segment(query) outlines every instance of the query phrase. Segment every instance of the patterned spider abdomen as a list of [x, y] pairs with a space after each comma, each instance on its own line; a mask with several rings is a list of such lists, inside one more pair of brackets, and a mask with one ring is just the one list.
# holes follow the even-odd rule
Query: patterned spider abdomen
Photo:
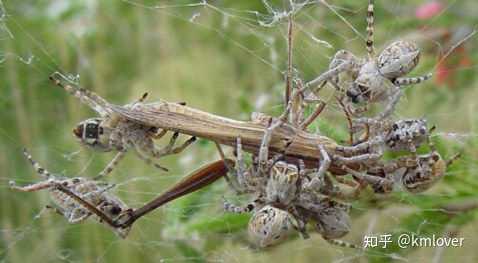
[[389, 79], [394, 79], [405, 75], [412, 71], [416, 67], [419, 62], [419, 50], [415, 43], [399, 40], [400, 41], [393, 42], [382, 51], [377, 60], [377, 65], [381, 74], [385, 77]]
[[346, 91], [346, 95], [351, 99], [353, 103], [358, 103], [366, 101], [375, 101], [383, 99], [384, 93], [388, 90], [387, 88], [391, 83], [388, 79], [381, 75], [379, 71], [376, 63], [373, 59], [365, 63], [361, 66], [357, 77], [351, 87]]
[[444, 176], [446, 171], [447, 165], [446, 161], [444, 161], [438, 153], [434, 152], [428, 155], [419, 157], [419, 165], [415, 168], [411, 169], [407, 169], [406, 173], [403, 175], [402, 180], [403, 185], [409, 192], [414, 193], [419, 193], [427, 190], [430, 188]]
[[395, 122], [391, 125], [390, 130], [385, 137], [385, 142], [387, 146], [393, 151], [408, 150], [412, 147], [417, 148], [428, 139], [429, 135], [427, 127], [427, 121], [424, 119], [406, 119], [404, 120], [400, 120]]
[[267, 205], [253, 214], [248, 225], [248, 230], [251, 241], [255, 244], [261, 247], [265, 247], [277, 244], [282, 241], [294, 231], [292, 216], [286, 211]]
[[266, 190], [266, 202], [280, 208], [285, 208], [293, 201], [296, 196], [298, 185], [299, 175], [297, 167], [294, 165], [288, 164], [284, 162], [277, 162], [271, 169], [270, 177], [267, 183]]

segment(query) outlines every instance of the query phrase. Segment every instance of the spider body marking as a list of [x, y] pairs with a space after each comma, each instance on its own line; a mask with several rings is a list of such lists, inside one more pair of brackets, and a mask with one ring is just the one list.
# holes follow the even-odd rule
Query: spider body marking
[[397, 152], [405, 150], [411, 152], [416, 158], [416, 151], [422, 144], [428, 140], [430, 136], [430, 132], [427, 127], [427, 121], [424, 119], [405, 119], [392, 122], [391, 120], [379, 121], [372, 119], [362, 118], [358, 120], [361, 124], [366, 124], [371, 132], [367, 135], [368, 139], [353, 146], [341, 146], [337, 147], [337, 151], [352, 156], [346, 157], [338, 155], [333, 155], [333, 159], [345, 164], [363, 162], [373, 164], [377, 162], [382, 156], [385, 151]]
[[[165, 147], [159, 149], [155, 145], [154, 140], [158, 140], [165, 135], [167, 131], [122, 119], [110, 109], [110, 104], [94, 93], [85, 89], [77, 87], [68, 83], [63, 84], [61, 80], [66, 78], [60, 73], [56, 72], [49, 77], [54, 83], [79, 99], [98, 113], [100, 117], [91, 118], [81, 122], [74, 128], [73, 133], [82, 145], [97, 151], [104, 152], [109, 152], [113, 151], [117, 153], [113, 159], [96, 178], [99, 178], [112, 172], [128, 150], [133, 149], [139, 158], [143, 160], [147, 163], [161, 170], [167, 171], [167, 169], [159, 164], [153, 161], [153, 159], [159, 159], [164, 156], [180, 153], [197, 139], [192, 137], [179, 146], [175, 147], [174, 146], [180, 133], [175, 132]], [[133, 103], [125, 105], [126, 108], [134, 108], [143, 103], [147, 96], [147, 92], [143, 96]]]
[[[93, 207], [106, 218], [110, 218], [113, 221], [121, 216], [122, 213], [129, 210], [126, 204], [120, 199], [108, 191], [115, 186], [106, 183], [81, 177], [70, 178], [57, 176], [52, 174], [42, 167], [32, 157], [25, 149], [23, 154], [30, 162], [38, 174], [46, 180], [31, 185], [23, 186], [17, 186], [12, 180], [10, 183], [10, 188], [18, 191], [29, 192], [37, 191], [46, 189], [49, 190], [52, 201], [55, 206], [46, 206], [47, 209], [51, 209], [63, 216], [72, 224], [80, 223], [92, 216], [97, 221], [104, 223], [103, 218], [95, 216], [96, 213], [90, 209]], [[128, 235], [130, 228], [118, 228], [110, 226], [118, 236], [124, 238]], [[84, 203], [79, 202], [68, 193], [72, 193], [79, 198], [82, 199]], [[90, 206], [84, 206], [85, 202]], [[66, 189], [66, 192], [61, 189]]]

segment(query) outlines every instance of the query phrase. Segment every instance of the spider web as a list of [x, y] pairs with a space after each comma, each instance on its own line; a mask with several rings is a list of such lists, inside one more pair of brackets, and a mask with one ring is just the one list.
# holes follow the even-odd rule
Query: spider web
[[[127, 240], [120, 240], [107, 228], [92, 220], [76, 225], [67, 224], [64, 218], [41, 210], [49, 201], [47, 192], [21, 193], [8, 190], [8, 181], [13, 180], [22, 185], [40, 180], [20, 153], [27, 146], [35, 159], [52, 172], [72, 176], [95, 176], [114, 155], [97, 153], [81, 148], [70, 134], [76, 122], [94, 115], [92, 111], [48, 82], [47, 76], [57, 70], [65, 72], [83, 86], [118, 104], [132, 101], [145, 91], [150, 91], [150, 100], [186, 101], [190, 106], [237, 119], [247, 119], [254, 110], [278, 115], [284, 107], [282, 100], [287, 66], [287, 17], [293, 14], [293, 73], [305, 80], [310, 80], [322, 73], [337, 50], [346, 49], [359, 56], [365, 56], [365, 25], [366, 1], [124, 1], [115, 3], [98, 3], [94, 1], [52, 1], [48, 3], [12, 3], [0, 1], [0, 59], [2, 90], [0, 97], [1, 122], [0, 133], [0, 167], [4, 168], [0, 180], [2, 203], [0, 207], [0, 258], [5, 261], [32, 261], [40, 258], [51, 261], [241, 262], [340, 261], [422, 261], [445, 262], [452, 260], [454, 253], [477, 259], [474, 247], [478, 246], [476, 212], [472, 209], [477, 200], [476, 155], [477, 133], [475, 111], [477, 45], [475, 32], [477, 21], [472, 11], [476, 4], [471, 1], [441, 1], [441, 8], [433, 17], [417, 19], [422, 1], [376, 1], [375, 34], [376, 49], [380, 50], [394, 39], [403, 38], [417, 42], [422, 51], [420, 65], [409, 75], [419, 75], [429, 72], [436, 73], [434, 80], [409, 89], [395, 114], [396, 118], [425, 118], [439, 128], [434, 138], [442, 155], [450, 156], [458, 150], [464, 153], [462, 159], [448, 170], [446, 178], [431, 190], [419, 195], [398, 194], [378, 199], [365, 195], [363, 199], [352, 202], [352, 228], [344, 240], [361, 245], [364, 235], [395, 234], [405, 232], [465, 237], [465, 246], [458, 248], [373, 249], [367, 252], [331, 246], [317, 234], [306, 240], [294, 238], [276, 248], [260, 251], [251, 248], [247, 240], [247, 216], [225, 214], [222, 210], [222, 196], [237, 203], [248, 199], [235, 196], [222, 181], [158, 209], [137, 222]], [[115, 191], [130, 207], [139, 207], [200, 166], [219, 158], [213, 145], [201, 140], [180, 155], [165, 158], [160, 161], [172, 171], [166, 174], [149, 167], [130, 153], [107, 180], [117, 184]], [[338, 140], [346, 140], [346, 126], [339, 106], [331, 99], [326, 111], [312, 129]], [[462, 208], [452, 216], [443, 213], [445, 204]]]

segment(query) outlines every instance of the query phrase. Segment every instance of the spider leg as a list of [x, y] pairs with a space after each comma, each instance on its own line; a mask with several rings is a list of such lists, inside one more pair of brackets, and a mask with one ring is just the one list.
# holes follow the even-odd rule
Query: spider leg
[[115, 228], [119, 227], [111, 218], [92, 204], [76, 194], [69, 189], [65, 187], [59, 183], [56, 183], [55, 186], [57, 190], [62, 192], [69, 196], [76, 201], [83, 207], [89, 211], [90, 213], [94, 214], [99, 217], [102, 222], [105, 222], [112, 227]]
[[163, 136], [167, 134], [168, 130], [162, 129], [161, 131], [157, 133], [152, 135], [152, 137], [151, 135], [152, 139], [158, 140], [162, 138]]
[[308, 129], [306, 128], [315, 121], [325, 108], [327, 104], [325, 102], [321, 101], [320, 101], [318, 106], [315, 108], [314, 112], [309, 115], [305, 120], [300, 123], [299, 128], [302, 130]]
[[395, 108], [399, 101], [402, 94], [402, 92], [397, 86], [395, 90], [395, 91], [391, 96], [389, 102], [386, 107], [375, 119], [379, 121], [383, 120], [387, 118], [392, 114], [395, 109]]
[[79, 207], [72, 210], [68, 218], [68, 222], [72, 224], [75, 224], [80, 223], [88, 218], [91, 214], [87, 209], [86, 211], [83, 207]]
[[142, 150], [137, 147], [136, 152], [138, 157], [143, 160], [143, 161], [149, 165], [153, 166], [159, 169], [168, 172], [166, 171], [170, 171], [168, 169], [154, 162], [148, 157], [147, 157], [142, 154]]
[[[249, 175], [246, 169], [242, 154], [243, 154], [242, 150], [242, 146], [240, 136], [236, 140], [237, 149], [236, 154], [235, 167], [227, 167], [229, 172], [233, 174], [232, 179], [228, 172], [225, 177], [226, 181], [231, 189], [238, 195], [243, 194], [247, 192], [247, 188], [246, 179]], [[222, 159], [224, 160], [225, 158], [224, 154], [220, 146], [216, 143]]]
[[131, 106], [133, 108], [137, 105], [145, 101], [148, 95], [148, 92], [145, 92], [141, 97], [132, 103], [126, 106]]
[[80, 101], [88, 106], [92, 109], [96, 111], [100, 116], [105, 117], [112, 113], [110, 109], [110, 104], [98, 95], [95, 93], [86, 89], [67, 84], [65, 86], [61, 81], [67, 79], [62, 74], [58, 72], [54, 72], [54, 73], [50, 75], [50, 80], [56, 85], [62, 88], [69, 93], [74, 96], [80, 99]]
[[432, 73], [428, 73], [427, 75], [416, 77], [411, 77], [397, 78], [397, 79], [393, 81], [394, 85], [402, 87], [402, 86], [413, 85], [418, 84], [431, 78], [432, 77]]
[[366, 47], [369, 59], [372, 59], [374, 56], [374, 2], [373, 0], [369, 0], [369, 1], [367, 9], [367, 26], [366, 30], [367, 32]]
[[111, 173], [118, 164], [124, 157], [126, 153], [127, 152], [121, 151], [120, 150], [115, 156], [108, 164], [94, 179], [97, 180]]
[[372, 161], [372, 162], [376, 161], [381, 158], [383, 154], [381, 150], [378, 151], [374, 153], [368, 153], [349, 157], [345, 157], [337, 155], [334, 155], [333, 158], [336, 161], [341, 163], [342, 164], [351, 164], [355, 163]]
[[171, 153], [174, 146], [178, 137], [179, 137], [179, 132], [174, 132], [173, 136], [170, 139], [167, 145], [163, 148], [159, 150], [155, 150], [154, 149], [153, 154], [156, 158], [160, 158], [160, 157]]
[[173, 148], [180, 133], [176, 132], [175, 132], [171, 138], [167, 146], [159, 150], [158, 151], [155, 147], [152, 152], [152, 153], [155, 158], [158, 158], [169, 155], [181, 153], [184, 150], [196, 140], [196, 137], [192, 137], [186, 141], [180, 146], [175, 148]]
[[446, 160], [445, 163], [446, 161], [446, 165], [447, 167], [451, 165], [455, 161], [461, 157], [461, 153], [456, 153], [456, 154], [451, 157], [451, 158]]
[[388, 193], [392, 191], [394, 183], [393, 180], [386, 178], [377, 176], [373, 176], [365, 173], [361, 173], [351, 169], [345, 166], [341, 167], [349, 173], [355, 177], [356, 177], [370, 184], [376, 193]]
[[354, 62], [352, 61], [345, 61], [335, 67], [328, 70], [320, 75], [314, 79], [306, 83], [304, 87], [300, 90], [302, 93], [304, 89], [305, 89], [316, 86], [328, 80], [342, 72], [349, 70], [353, 66]]
[[60, 209], [60, 208], [49, 205], [47, 205], [46, 204], [45, 209], [50, 210], [53, 212], [57, 213], [57, 214], [62, 216], [65, 217], [66, 217], [65, 214], [64, 210]]
[[337, 239], [328, 239], [323, 237], [324, 240], [331, 244], [335, 246], [338, 246], [347, 248], [362, 249], [361, 247], [352, 243]]
[[286, 85], [285, 94], [285, 104], [287, 105], [289, 102], [292, 88], [291, 84], [292, 74], [292, 50], [293, 40], [292, 36], [293, 28], [293, 24], [292, 15], [289, 15], [288, 20], [288, 30], [287, 47], [288, 51], [287, 64]]
[[244, 206], [240, 206], [233, 204], [229, 202], [225, 199], [223, 201], [224, 206], [224, 210], [227, 212], [236, 213], [249, 213], [253, 211], [259, 210], [263, 205], [264, 201], [260, 195], [258, 198]]
[[172, 149], [171, 154], [176, 154], [180, 153], [184, 150], [190, 145], [196, 141], [196, 137], [192, 136], [187, 140], [180, 146]]
[[371, 139], [362, 143], [358, 144], [354, 146], [338, 146], [337, 145], [336, 150], [343, 153], [352, 154], [356, 154], [364, 151], [369, 149], [369, 148], [380, 144], [383, 143], [383, 140], [379, 135], [378, 138]]
[[243, 158], [243, 154], [241, 138], [239, 136], [236, 140], [236, 150], [237, 154], [236, 158], [237, 176], [238, 181], [240, 185], [244, 185], [245, 184], [246, 166], [245, 162]]
[[319, 144], [321, 145], [318, 146], [321, 154], [321, 158], [319, 167], [316, 173], [311, 174], [311, 179], [306, 188], [313, 189], [320, 189], [324, 182], [324, 177], [331, 163], [331, 160], [323, 145]]
[[24, 156], [28, 159], [35, 170], [40, 176], [46, 179], [48, 179], [53, 176], [51, 174], [51, 173], [40, 165], [37, 161], [36, 162], [24, 147], [23, 152]]
[[300, 216], [300, 214], [294, 206], [293, 206], [289, 208], [288, 211], [292, 216], [295, 222], [292, 222], [292, 226], [299, 232], [303, 239], [307, 239], [311, 237], [310, 236], [307, 232], [306, 226], [307, 228], [306, 222], [302, 216]]
[[17, 186], [15, 182], [14, 181], [10, 181], [9, 184], [10, 189], [11, 189], [24, 192], [32, 192], [50, 188], [55, 185], [55, 182], [52, 180], [46, 180], [48, 181], [44, 181], [29, 185], [25, 186]]

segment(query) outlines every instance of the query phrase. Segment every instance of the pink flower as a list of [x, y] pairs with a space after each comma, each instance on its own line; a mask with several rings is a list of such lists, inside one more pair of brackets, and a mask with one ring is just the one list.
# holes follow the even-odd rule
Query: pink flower
[[441, 12], [443, 8], [443, 4], [438, 1], [431, 1], [429, 2], [424, 4], [418, 7], [415, 11], [415, 16], [419, 19], [428, 19], [436, 15]]

